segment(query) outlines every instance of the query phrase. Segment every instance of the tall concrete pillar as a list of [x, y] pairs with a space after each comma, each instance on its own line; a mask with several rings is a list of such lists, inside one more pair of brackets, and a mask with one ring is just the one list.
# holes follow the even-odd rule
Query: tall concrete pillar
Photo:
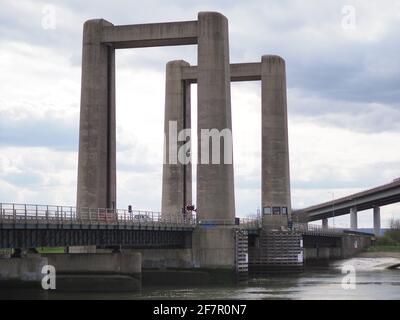
[[352, 229], [356, 229], [358, 228], [357, 209], [356, 207], [352, 207], [350, 210], [350, 228]]
[[322, 226], [323, 230], [327, 230], [328, 228], [328, 219], [326, 218], [324, 219], [322, 219]]
[[[235, 213], [234, 183], [231, 139], [221, 139], [220, 152], [220, 164], [213, 163], [211, 158], [212, 147], [216, 142], [216, 138], [208, 146], [204, 142], [212, 140], [205, 138], [202, 145], [202, 131], [216, 129], [220, 132], [231, 132], [232, 128], [230, 86], [230, 68], [229, 55], [228, 22], [225, 16], [215, 12], [200, 12], [198, 16], [198, 154], [197, 177], [197, 210], [198, 219], [210, 219], [234, 221]], [[210, 156], [209, 163], [204, 163], [204, 158], [208, 151]], [[224, 155], [225, 145], [231, 151]]]
[[375, 236], [379, 236], [381, 232], [381, 221], [380, 212], [380, 208], [381, 207], [377, 206], [373, 208], [373, 216], [374, 228], [374, 232]]
[[182, 209], [187, 205], [192, 204], [192, 181], [191, 164], [187, 155], [190, 151], [190, 141], [183, 129], [191, 129], [190, 89], [190, 84], [182, 80], [182, 67], [190, 66], [186, 61], [179, 60], [168, 62], [166, 69], [165, 113], [164, 126], [164, 133], [165, 137], [162, 194], [162, 214], [164, 218], [182, 217]]
[[103, 28], [113, 24], [101, 19], [85, 21], [83, 32], [82, 75], [80, 123], [78, 173], [77, 202], [77, 208], [116, 208], [116, 166], [115, 113], [115, 53], [114, 48], [101, 43]]
[[287, 111], [286, 82], [285, 62], [281, 57], [273, 55], [266, 55], [262, 57], [261, 71], [262, 87], [262, 197], [263, 219], [265, 225], [286, 225], [288, 220], [290, 220], [291, 210], [290, 180], [289, 157]]

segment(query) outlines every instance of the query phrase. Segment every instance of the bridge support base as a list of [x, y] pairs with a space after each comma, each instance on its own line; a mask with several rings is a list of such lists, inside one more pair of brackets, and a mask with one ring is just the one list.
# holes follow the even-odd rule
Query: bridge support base
[[193, 233], [193, 258], [195, 267], [199, 268], [220, 269], [226, 269], [235, 272], [235, 234], [232, 226], [198, 226]]
[[322, 228], [323, 230], [327, 230], [328, 228], [328, 219], [326, 218], [327, 219], [322, 219]]
[[357, 209], [356, 207], [352, 207], [350, 210], [350, 227], [352, 230], [356, 230], [358, 228], [357, 213]]
[[379, 236], [381, 232], [381, 222], [380, 211], [380, 207], [374, 207], [373, 210], [373, 216], [374, 228], [374, 232], [375, 236]]

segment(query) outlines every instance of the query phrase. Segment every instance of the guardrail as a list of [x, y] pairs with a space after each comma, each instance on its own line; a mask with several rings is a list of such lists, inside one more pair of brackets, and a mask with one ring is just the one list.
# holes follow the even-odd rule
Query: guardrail
[[335, 233], [335, 234], [339, 233], [343, 233], [344, 228], [334, 228], [330, 227], [328, 228], [317, 225], [315, 225], [304, 223], [293, 223], [293, 229], [294, 231], [305, 232], [310, 232], [329, 233]]
[[244, 229], [258, 229], [262, 227], [262, 223], [261, 219], [257, 218], [240, 218], [240, 221], [239, 226]]
[[127, 224], [150, 225], [182, 225], [186, 226], [195, 225], [196, 221], [194, 215], [188, 215], [180, 217], [176, 215], [167, 215], [159, 212], [140, 210], [109, 209], [103, 208], [94, 209], [88, 208], [79, 208], [68, 206], [42, 205], [31, 204], [0, 203], [0, 223], [19, 223], [54, 224]]

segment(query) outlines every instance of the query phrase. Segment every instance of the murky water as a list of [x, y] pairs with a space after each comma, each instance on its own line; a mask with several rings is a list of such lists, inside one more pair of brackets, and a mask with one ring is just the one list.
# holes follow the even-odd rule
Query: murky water
[[[57, 292], [42, 296], [35, 296], [36, 298], [55, 299], [400, 299], [400, 269], [391, 270], [386, 268], [400, 262], [398, 259], [386, 258], [373, 259], [369, 258], [358, 258], [336, 262], [330, 266], [306, 269], [303, 273], [291, 276], [279, 275], [255, 279], [250, 279], [248, 283], [234, 286], [194, 287], [144, 287], [140, 293], [75, 293], [71, 292], [65, 293]], [[350, 278], [353, 273], [343, 274], [343, 265], [347, 271], [355, 271], [355, 278]], [[24, 298], [24, 292], [19, 292], [17, 298]], [[354, 279], [354, 287], [351, 285]]]

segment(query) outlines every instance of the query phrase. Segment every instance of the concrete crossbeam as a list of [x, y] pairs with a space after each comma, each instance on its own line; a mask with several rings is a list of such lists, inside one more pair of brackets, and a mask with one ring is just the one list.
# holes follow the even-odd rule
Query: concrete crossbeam
[[[231, 64], [230, 66], [231, 82], [248, 81], [254, 81], [261, 80], [261, 63], [256, 62], [254, 63], [241, 63]], [[197, 83], [198, 75], [198, 66], [190, 66], [188, 67], [184, 67], [182, 71], [182, 79], [190, 82], [191, 83]]]
[[185, 21], [183, 22], [171, 22], [165, 23], [143, 24], [132, 25], [112, 26], [105, 27], [104, 30], [101, 41], [104, 43], [112, 45], [115, 48], [131, 48], [148, 47], [163, 46], [186, 45], [197, 44], [198, 28], [198, 21]]

